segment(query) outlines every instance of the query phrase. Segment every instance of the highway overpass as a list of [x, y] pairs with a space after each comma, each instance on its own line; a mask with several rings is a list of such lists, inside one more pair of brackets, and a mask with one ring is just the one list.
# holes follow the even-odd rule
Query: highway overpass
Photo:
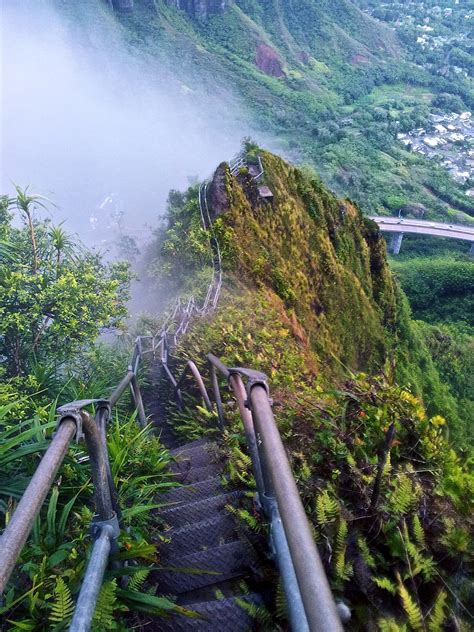
[[400, 250], [402, 239], [404, 234], [417, 234], [450, 238], [454, 239], [463, 240], [471, 243], [471, 253], [474, 254], [474, 226], [454, 224], [408, 218], [377, 216], [372, 216], [369, 218], [376, 222], [382, 232], [393, 233], [393, 238], [391, 244], [391, 249], [394, 254], [398, 254]]

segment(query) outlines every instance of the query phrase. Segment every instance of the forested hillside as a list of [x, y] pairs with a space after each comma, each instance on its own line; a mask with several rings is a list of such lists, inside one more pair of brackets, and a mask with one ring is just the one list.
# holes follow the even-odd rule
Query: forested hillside
[[[224, 10], [211, 10], [200, 17], [183, 2], [181, 11], [174, 2], [136, 0], [134, 13], [117, 15], [125, 36], [137, 54], [148, 56], [150, 67], [157, 63], [173, 67], [173, 73], [183, 84], [183, 93], [189, 97], [198, 86], [221, 91], [224, 102], [226, 86], [242, 98], [241, 106], [250, 110], [263, 134], [276, 140], [278, 149], [294, 160], [311, 162], [332, 189], [355, 200], [368, 212], [397, 212], [421, 203], [428, 216], [448, 217], [466, 222], [473, 213], [472, 199], [464, 194], [470, 183], [457, 184], [442, 167], [407, 149], [397, 141], [396, 134], [428, 124], [428, 113], [439, 111], [436, 95], [455, 95], [461, 108], [472, 108], [472, 91], [456, 78], [450, 79], [414, 64], [403, 43], [391, 29], [363, 12], [350, 0], [297, 2], [241, 0], [216, 5]], [[62, 5], [77, 25], [77, 8]]]
[[[112, 89], [94, 100], [99, 84], [79, 83], [92, 93], [79, 114], [105, 122], [115, 103], [148, 101], [145, 110], [125, 108], [115, 122], [116, 137], [89, 147], [79, 130], [76, 143], [107, 165], [111, 147], [118, 162], [83, 181], [84, 192], [96, 177], [107, 196], [96, 210], [101, 250], [85, 245], [54, 218], [54, 202], [20, 185], [0, 197], [0, 531], [8, 530], [20, 499], [54, 437], [58, 437], [58, 406], [71, 401], [64, 414], [77, 425], [59, 469], [49, 473], [49, 491], [11, 573], [0, 575], [8, 583], [0, 601], [0, 630], [59, 631], [69, 628], [93, 548], [106, 532], [111, 551], [91, 624], [91, 632], [171, 629], [176, 616], [192, 629], [226, 629], [220, 621], [191, 610], [189, 604], [234, 602], [257, 631], [288, 631], [290, 618], [283, 583], [267, 542], [270, 521], [258, 497], [248, 433], [239, 414], [239, 403], [254, 424], [250, 386], [243, 402], [228, 389], [223, 403], [180, 374], [185, 367], [200, 370], [210, 394], [209, 352], [229, 367], [247, 367], [267, 374], [273, 412], [309, 523], [332, 591], [349, 632], [470, 632], [474, 623], [474, 472], [474, 382], [473, 262], [464, 243], [406, 235], [400, 256], [388, 256], [385, 238], [368, 215], [375, 213], [473, 223], [472, 179], [454, 180], [441, 163], [409, 150], [398, 136], [427, 125], [432, 113], [464, 114], [473, 107], [470, 78], [449, 66], [451, 41], [442, 55], [416, 52], [416, 25], [401, 23], [390, 5], [383, 14], [368, 0], [50, 0], [42, 24], [48, 24], [50, 3], [61, 19], [53, 23], [62, 38], [88, 52], [74, 61], [87, 78], [93, 56]], [[171, 190], [164, 209], [153, 187], [138, 191], [153, 226], [143, 223], [141, 205], [126, 210], [117, 203], [113, 225], [97, 211], [118, 198], [106, 178], [127, 176], [120, 163], [134, 145], [136, 174], [147, 167], [158, 188], [170, 189], [164, 169], [184, 173], [182, 154], [205, 152], [199, 140], [203, 121], [212, 129], [231, 118], [235, 127], [219, 131], [230, 146], [238, 128], [245, 137], [238, 157], [218, 165], [207, 181], [185, 172], [186, 191]], [[212, 555], [212, 548], [197, 545], [188, 530], [206, 515], [199, 528], [217, 550], [231, 543], [207, 522], [219, 493], [219, 512], [233, 546], [248, 540], [266, 562], [225, 581], [211, 568], [197, 568], [193, 553]], [[107, 521], [93, 513], [98, 494], [94, 456], [83, 442], [80, 410], [85, 410], [106, 456], [98, 466], [113, 508]], [[147, 121], [162, 120], [177, 134], [168, 154], [140, 153]], [[169, 436], [192, 446], [204, 478], [187, 479], [193, 464], [171, 450]], [[169, 491], [188, 495], [188, 515], [168, 497]], [[464, 40], [452, 57], [466, 69], [467, 44]], [[205, 94], [212, 94], [220, 107], [192, 118], [207, 103]], [[127, 127], [126, 117], [145, 113], [144, 127]], [[80, 208], [79, 227], [91, 222], [87, 202]], [[213, 581], [190, 589], [186, 582], [209, 575]], [[174, 573], [180, 575], [182, 592], [169, 590]], [[152, 126], [148, 140], [158, 144], [161, 127]], [[197, 509], [196, 486], [209, 493]], [[415, 11], [421, 21], [432, 0]], [[448, 30], [444, 5], [438, 26]], [[259, 593], [255, 603], [234, 597]], [[111, 246], [127, 261], [114, 261]], [[181, 129], [178, 111], [190, 119]], [[120, 534], [110, 536], [113, 520]], [[67, 98], [81, 99], [79, 88]], [[239, 565], [241, 547], [231, 561]]]
[[[456, 403], [446, 384], [455, 382], [435, 365], [444, 351], [440, 349], [433, 363], [421, 327], [411, 320], [406, 300], [388, 270], [384, 241], [376, 228], [352, 203], [338, 201], [322, 184], [314, 173], [292, 167], [275, 156], [248, 145], [250, 165], [258, 154], [264, 160], [264, 183], [274, 195], [271, 201], [262, 199], [246, 168], [233, 178], [225, 165], [219, 166], [210, 189], [216, 236], [221, 244], [226, 274], [225, 290], [215, 317], [197, 320], [178, 346], [178, 367], [191, 357], [205, 371], [205, 353], [211, 349], [230, 366], [248, 366], [268, 373], [278, 421], [336, 595], [349, 602], [353, 615], [348, 630], [444, 630], [455, 620], [462, 630], [469, 630], [469, 616], [464, 610], [471, 601], [468, 576], [472, 565], [472, 547], [467, 544], [473, 489], [469, 469], [473, 451], [468, 439], [469, 421], [457, 414]], [[203, 234], [199, 222], [195, 189], [170, 198], [168, 225], [157, 241], [152, 266], [163, 271], [157, 283], [165, 288], [185, 286], [203, 269]], [[252, 480], [237, 414], [230, 408], [225, 412], [234, 422], [226, 435], [225, 447], [229, 476], [239, 486]], [[213, 430], [213, 420], [189, 402], [186, 412], [171, 412], [175, 426], [184, 436], [196, 438]], [[253, 528], [261, 528], [249, 512], [240, 515]]]

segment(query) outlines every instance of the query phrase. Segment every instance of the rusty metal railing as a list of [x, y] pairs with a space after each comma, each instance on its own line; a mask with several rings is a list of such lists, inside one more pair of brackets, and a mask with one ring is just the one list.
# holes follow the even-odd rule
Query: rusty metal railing
[[[176, 345], [178, 338], [186, 332], [193, 316], [206, 314], [216, 308], [222, 285], [222, 260], [218, 242], [214, 234], [207, 199], [208, 182], [204, 182], [199, 188], [199, 202], [203, 228], [209, 232], [213, 266], [213, 274], [203, 304], [199, 307], [194, 297], [185, 300], [178, 298], [170, 314], [158, 334], [154, 336], [139, 336], [135, 341], [132, 356], [125, 375], [108, 399], [75, 401], [60, 407], [57, 428], [49, 446], [0, 539], [0, 595], [3, 593], [14, 567], [74, 437], [79, 441], [85, 438], [93, 480], [96, 512], [91, 528], [94, 543], [81, 588], [70, 628], [71, 632], [86, 632], [90, 629], [109, 554], [116, 549], [116, 542], [120, 532], [121, 513], [109, 463], [106, 432], [112, 409], [129, 388], [136, 409], [140, 428], [146, 427], [147, 421], [137, 375], [143, 357], [150, 352], [155, 357], [158, 351], [166, 375], [173, 385], [178, 403], [182, 406], [181, 388], [188, 372], [194, 377], [209, 410], [212, 406], [204, 384], [194, 363], [189, 362], [177, 381], [168, 366], [169, 355]], [[91, 406], [95, 407], [94, 418], [86, 409]], [[144, 351], [145, 343], [150, 347]]]
[[343, 630], [341, 621], [296, 484], [273, 414], [267, 378], [265, 374], [250, 369], [226, 367], [215, 355], [209, 354], [207, 358], [210, 366], [211, 379], [220, 427], [226, 427], [217, 373], [225, 377], [236, 398], [242, 420], [260, 504], [270, 525], [270, 541], [282, 578], [292, 629], [296, 632], [308, 630], [312, 632], [337, 632]]
[[[70, 628], [72, 632], [84, 632], [90, 629], [98, 596], [110, 551], [114, 551], [120, 530], [121, 513], [111, 472], [107, 446], [106, 430], [113, 408], [129, 388], [136, 409], [140, 427], [146, 427], [147, 422], [137, 375], [142, 357], [153, 349], [142, 350], [147, 337], [138, 337], [135, 342], [131, 360], [125, 375], [108, 399], [75, 401], [62, 406], [58, 410], [59, 416], [56, 431], [46, 452], [41, 460], [0, 539], [0, 594], [2, 594], [54, 480], [74, 438], [79, 442], [85, 438], [94, 490], [94, 500], [96, 512], [91, 527], [94, 543]], [[90, 407], [95, 407], [95, 416], [86, 410]]]

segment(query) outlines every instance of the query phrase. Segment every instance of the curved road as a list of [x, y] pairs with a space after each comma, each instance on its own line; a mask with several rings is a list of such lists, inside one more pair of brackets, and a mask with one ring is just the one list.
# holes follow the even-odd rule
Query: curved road
[[376, 222], [382, 232], [386, 232], [410, 234], [419, 234], [445, 237], [464, 240], [470, 242], [474, 242], [474, 226], [460, 225], [406, 218], [378, 216], [372, 216], [369, 218]]

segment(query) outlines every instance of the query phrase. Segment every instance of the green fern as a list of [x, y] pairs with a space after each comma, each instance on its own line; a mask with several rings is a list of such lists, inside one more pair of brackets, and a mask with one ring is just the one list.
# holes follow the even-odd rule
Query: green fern
[[382, 618], [377, 623], [379, 632], [407, 632], [407, 628], [405, 624], [400, 624], [396, 622], [393, 618]]
[[239, 590], [241, 594], [248, 594], [250, 593], [250, 589], [246, 582], [243, 580], [242, 579], [239, 583]]
[[446, 547], [448, 554], [452, 557], [458, 557], [460, 553], [465, 553], [468, 551], [470, 544], [470, 535], [467, 530], [457, 526], [455, 522], [452, 518], [448, 517], [443, 519], [445, 530], [445, 532], [440, 539], [441, 544]]
[[57, 624], [67, 622], [71, 617], [74, 610], [74, 604], [71, 593], [69, 588], [61, 577], [57, 577], [55, 586], [53, 592], [54, 600], [51, 605], [51, 611], [49, 615], [49, 621], [54, 624]]
[[144, 570], [137, 571], [130, 580], [128, 587], [131, 590], [140, 591], [144, 583], [148, 577], [150, 573], [150, 569], [142, 569]]
[[224, 507], [228, 512], [235, 516], [241, 521], [245, 523], [251, 530], [257, 533], [261, 533], [265, 530], [264, 526], [259, 519], [252, 515], [248, 510], [241, 508], [236, 508], [229, 504]]
[[99, 594], [93, 619], [93, 626], [92, 628], [94, 632], [102, 632], [105, 630], [112, 630], [115, 626], [114, 611], [116, 607], [117, 598], [116, 593], [117, 588], [116, 579], [104, 583]]
[[316, 497], [316, 518], [318, 525], [322, 527], [335, 521], [339, 514], [339, 507], [337, 502], [334, 498], [330, 497], [328, 491], [326, 489]]
[[277, 619], [282, 620], [287, 620], [288, 613], [286, 597], [283, 586], [282, 578], [279, 576], [277, 587], [275, 599], [275, 612]]
[[413, 518], [413, 526], [412, 528], [413, 536], [417, 545], [421, 548], [425, 548], [426, 543], [425, 542], [425, 534], [418, 515], [416, 513]]
[[390, 496], [388, 500], [389, 507], [389, 511], [397, 516], [403, 515], [409, 512], [417, 502], [419, 497], [420, 491], [419, 487], [413, 483], [409, 476], [405, 473], [401, 471], [392, 482]]
[[389, 592], [393, 595], [396, 595], [397, 591], [397, 585], [387, 577], [373, 577], [372, 580], [378, 587]]
[[265, 625], [270, 625], [272, 622], [272, 616], [265, 607], [252, 603], [251, 603], [237, 597], [236, 603], [253, 619], [260, 624]]
[[447, 599], [447, 595], [445, 591], [440, 591], [430, 612], [427, 623], [428, 628], [428, 632], [441, 632], [446, 619], [445, 608]]
[[402, 540], [408, 557], [410, 571], [409, 576], [412, 578], [420, 574], [423, 576], [424, 580], [429, 582], [436, 573], [436, 565], [432, 557], [423, 555], [423, 554], [415, 543], [411, 542], [406, 524], [407, 523], [403, 522]]
[[353, 569], [352, 564], [346, 561], [346, 542], [348, 530], [346, 519], [341, 518], [339, 523], [334, 542], [333, 553], [335, 577], [336, 581], [341, 584], [348, 580], [353, 574]]
[[405, 612], [407, 616], [410, 627], [417, 632], [421, 632], [425, 629], [423, 621], [423, 615], [419, 606], [412, 597], [398, 575], [398, 592]]
[[376, 563], [375, 559], [371, 553], [368, 545], [365, 539], [361, 535], [357, 539], [358, 548], [363, 560], [369, 568], [374, 569], [376, 568]]

